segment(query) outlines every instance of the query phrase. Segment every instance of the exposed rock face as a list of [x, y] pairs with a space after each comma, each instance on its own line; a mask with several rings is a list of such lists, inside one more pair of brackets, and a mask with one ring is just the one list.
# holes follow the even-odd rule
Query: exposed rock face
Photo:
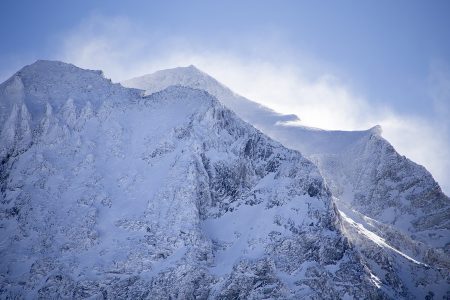
[[450, 297], [450, 264], [450, 199], [445, 195], [427, 170], [397, 153], [393, 147], [381, 136], [381, 128], [377, 126], [367, 131], [327, 131], [292, 125], [286, 126], [285, 122], [299, 120], [296, 116], [278, 114], [256, 103], [237, 95], [206, 74], [192, 67], [165, 70], [126, 81], [122, 85], [143, 89], [150, 93], [157, 91], [172, 85], [179, 85], [198, 88], [208, 91], [245, 120], [266, 134], [289, 148], [299, 150], [317, 165], [333, 195], [345, 228], [344, 233], [360, 253], [379, 284], [392, 298], [401, 297], [406, 298], [443, 297]]
[[83, 70], [60, 62], [39, 61], [26, 67], [0, 86], [1, 114], [1, 130], [0, 283], [1, 298], [181, 298], [186, 299], [275, 298], [381, 298], [401, 294], [387, 285], [382, 287], [344, 234], [347, 229], [336, 208], [334, 199], [315, 165], [296, 151], [287, 149], [240, 119], [207, 92], [184, 87], [171, 87], [147, 96], [140, 91], [113, 84], [96, 71]]

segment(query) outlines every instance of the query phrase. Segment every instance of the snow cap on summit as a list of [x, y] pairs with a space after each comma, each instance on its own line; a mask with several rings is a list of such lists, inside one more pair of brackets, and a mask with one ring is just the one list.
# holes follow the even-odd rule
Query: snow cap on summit
[[382, 127], [379, 125], [377, 125], [369, 129], [370, 132], [377, 135], [381, 136], [382, 134]]
[[24, 67], [16, 73], [20, 75], [34, 73], [38, 73], [43, 74], [51, 72], [59, 72], [57, 73], [71, 72], [92, 73], [103, 76], [103, 71], [99, 70], [93, 70], [83, 69], [76, 66], [72, 64], [60, 61], [54, 60], [36, 60], [35, 62], [29, 65], [24, 66]]

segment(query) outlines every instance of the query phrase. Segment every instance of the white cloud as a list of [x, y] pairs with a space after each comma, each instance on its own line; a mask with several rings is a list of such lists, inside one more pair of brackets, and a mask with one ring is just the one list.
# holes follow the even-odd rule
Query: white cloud
[[[395, 111], [388, 105], [373, 104], [365, 96], [356, 94], [352, 88], [344, 83], [317, 62], [312, 63], [310, 58], [289, 57], [286, 46], [279, 46], [284, 55], [283, 59], [267, 56], [267, 51], [262, 58], [257, 53], [243, 57], [238, 50], [209, 49], [207, 44], [202, 44], [198, 47], [184, 39], [163, 37], [151, 32], [145, 31], [123, 18], [104, 18], [96, 16], [83, 23], [65, 38], [59, 58], [85, 68], [101, 69], [115, 81], [119, 81], [152, 72], [161, 69], [192, 64], [213, 76], [239, 94], [284, 113], [295, 113], [301, 118], [302, 124], [320, 128], [350, 130], [366, 129], [378, 124], [383, 127], [383, 136], [388, 139], [401, 154], [427, 167], [442, 186], [445, 192], [450, 195], [450, 144], [449, 131], [450, 73], [433, 65], [430, 72], [430, 92], [437, 110], [436, 117], [432, 119], [418, 116], [406, 115]], [[277, 46], [267, 41], [265, 45], [255, 45], [254, 49], [270, 47], [276, 57]], [[322, 69], [322, 74], [317, 74], [317, 70], [311, 71], [318, 66]]]

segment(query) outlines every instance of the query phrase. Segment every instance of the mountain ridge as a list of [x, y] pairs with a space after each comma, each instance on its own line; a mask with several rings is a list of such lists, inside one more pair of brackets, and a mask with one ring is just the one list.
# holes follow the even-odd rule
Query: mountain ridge
[[[336, 202], [345, 221], [347, 215], [352, 215], [355, 219], [348, 223], [349, 232], [359, 232], [361, 236], [375, 234], [372, 246], [357, 238], [353, 241], [361, 244], [361, 253], [368, 259], [373, 259], [374, 247], [379, 247], [381, 239], [394, 249], [413, 256], [419, 261], [432, 265], [439, 270], [443, 268], [448, 270], [450, 228], [446, 220], [450, 219], [450, 200], [442, 191], [429, 172], [423, 167], [398, 154], [392, 146], [381, 135], [381, 128], [377, 126], [365, 131], [353, 132], [319, 130], [293, 124], [286, 125], [277, 121], [277, 115], [273, 115], [269, 118], [259, 118], [259, 115], [264, 115], [265, 109], [255, 103], [241, 107], [237, 104], [243, 97], [234, 95], [225, 87], [213, 79], [208, 80], [204, 72], [200, 78], [183, 78], [191, 75], [183, 72], [173, 75], [182, 69], [177, 68], [162, 71], [123, 83], [128, 86], [147, 89], [148, 93], [171, 84], [190, 84], [197, 87], [201, 86], [219, 99], [246, 121], [289, 148], [298, 150], [310, 159], [318, 166], [337, 200]], [[410, 278], [404, 277], [403, 283], [413, 289]], [[403, 269], [412, 267], [407, 264], [396, 268]], [[413, 272], [410, 270], [404, 270], [399, 273]], [[246, 99], [246, 104], [253, 101]]]
[[[241, 99], [210, 80], [205, 86], [186, 87], [176, 84], [146, 95], [142, 90], [125, 88], [108, 80], [98, 71], [87, 71], [65, 63], [41, 61], [28, 67], [17, 76], [0, 85], [0, 103], [8, 109], [0, 124], [2, 160], [0, 169], [1, 201], [0, 289], [1, 295], [7, 297], [188, 298], [217, 299], [240, 298], [409, 298], [447, 295], [448, 270], [446, 254], [438, 248], [423, 245], [391, 224], [370, 219], [356, 210], [337, 179], [357, 174], [363, 193], [368, 189], [383, 191], [373, 182], [372, 168], [358, 170], [359, 166], [373, 166], [365, 161], [392, 161], [396, 164], [375, 164], [390, 169], [409, 161], [400, 159], [393, 148], [385, 147], [378, 128], [362, 132], [349, 133], [314, 131], [317, 136], [336, 134], [342, 156], [328, 153], [303, 155], [297, 150], [288, 148], [259, 129], [265, 120], [274, 124], [283, 116], [246, 101], [240, 106]], [[241, 116], [252, 117], [255, 107], [262, 110], [262, 115], [252, 119], [254, 127]], [[363, 159], [348, 170], [338, 166], [359, 157]], [[225, 103], [231, 103], [245, 112], [230, 110]], [[380, 179], [392, 176], [381, 168]], [[346, 139], [357, 144], [347, 150]], [[432, 177], [423, 183], [426, 187], [434, 182]]]
[[[8, 145], [1, 167], [1, 235], [0, 292], [2, 297], [67, 298], [233, 298], [364, 297], [383, 296], [386, 292], [377, 288], [368, 270], [341, 232], [341, 223], [330, 194], [317, 168], [297, 151], [287, 149], [242, 120], [205, 91], [176, 86], [145, 96], [138, 90], [126, 89], [99, 78], [92, 80], [90, 72], [85, 78], [69, 66], [68, 80], [59, 80], [54, 72], [47, 81], [38, 79], [38, 86], [26, 80], [20, 97], [12, 96], [11, 102], [21, 103], [21, 114], [13, 104], [8, 113], [14, 122], [1, 123], [2, 145]], [[6, 84], [0, 86], [3, 97], [11, 95]], [[27, 108], [35, 103], [45, 108], [44, 112]], [[10, 143], [4, 143], [5, 132], [13, 132]], [[21, 135], [23, 126], [28, 136]], [[85, 89], [91, 83], [93, 89]]]

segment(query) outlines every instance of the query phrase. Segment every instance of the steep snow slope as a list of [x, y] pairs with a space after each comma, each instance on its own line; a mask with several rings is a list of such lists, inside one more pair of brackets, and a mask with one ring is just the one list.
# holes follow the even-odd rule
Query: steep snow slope
[[[348, 235], [359, 248], [366, 259], [375, 262], [371, 267], [384, 284], [396, 286], [400, 290], [409, 291], [420, 297], [423, 285], [441, 283], [433, 288], [444, 293], [448, 292], [450, 241], [450, 201], [426, 169], [398, 154], [395, 150], [381, 135], [381, 128], [377, 126], [367, 131], [328, 131], [286, 124], [286, 121], [295, 120], [296, 116], [283, 116], [236, 94], [193, 66], [185, 68], [178, 68], [160, 71], [123, 82], [123, 85], [146, 90], [148, 94], [171, 85], [179, 85], [200, 88], [209, 92], [234, 111], [243, 119], [289, 148], [299, 150], [316, 163], [335, 196], [346, 227]], [[393, 280], [388, 277], [397, 274], [398, 280]], [[396, 267], [388, 261], [395, 259]], [[445, 280], [435, 280], [442, 275]], [[422, 272], [435, 274], [417, 275]]]
[[251, 120], [257, 123], [270, 123], [294, 121], [298, 120], [297, 116], [293, 115], [283, 115], [247, 99], [234, 93], [230, 90], [208, 75], [202, 72], [192, 65], [190, 66], [158, 71], [152, 74], [142, 76], [121, 83], [123, 86], [136, 88], [144, 90], [147, 95], [164, 89], [172, 85], [179, 85], [204, 90], [216, 97], [229, 108], [235, 112], [237, 112], [240, 117], [246, 121]]
[[0, 86], [2, 108], [1, 135], [0, 277], [0, 298], [191, 298], [346, 298], [367, 298], [403, 295], [388, 285], [381, 285], [343, 235], [345, 228], [335, 208], [334, 201], [317, 168], [297, 151], [287, 149], [244, 122], [205, 91], [182, 87], [171, 87], [144, 97], [140, 91], [112, 84], [98, 72], [85, 70], [59, 62], [39, 61], [20, 71]]

